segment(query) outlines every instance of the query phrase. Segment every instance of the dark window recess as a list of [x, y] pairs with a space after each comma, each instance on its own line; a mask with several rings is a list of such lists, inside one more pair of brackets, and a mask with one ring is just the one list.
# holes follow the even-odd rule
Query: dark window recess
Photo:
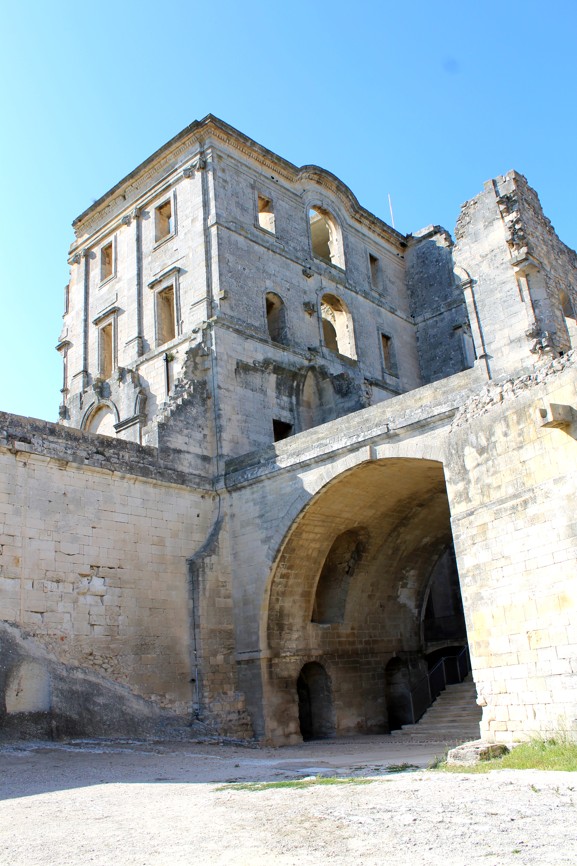
[[273, 419], [273, 430], [274, 442], [278, 442], [291, 436], [293, 432], [293, 425], [284, 421], [277, 419]]

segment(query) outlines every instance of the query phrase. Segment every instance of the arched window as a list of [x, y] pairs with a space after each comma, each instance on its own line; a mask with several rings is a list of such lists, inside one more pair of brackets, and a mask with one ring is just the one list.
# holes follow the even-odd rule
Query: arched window
[[277, 294], [270, 292], [266, 294], [266, 314], [268, 331], [271, 340], [278, 343], [287, 344], [286, 314], [284, 302]]
[[345, 303], [333, 294], [325, 294], [321, 301], [321, 310], [324, 344], [330, 350], [351, 358], [356, 358], [352, 318]]
[[116, 421], [115, 415], [112, 409], [106, 405], [102, 405], [91, 415], [85, 428], [88, 433], [97, 433], [101, 435], [116, 437], [116, 431], [114, 425]]
[[332, 215], [327, 211], [319, 207], [312, 207], [309, 212], [309, 220], [312, 250], [314, 256], [321, 259], [330, 264], [345, 268], [342, 236], [338, 224]]
[[356, 531], [350, 530], [338, 536], [333, 543], [323, 565], [317, 584], [311, 622], [322, 624], [343, 622], [347, 597], [350, 581], [362, 556], [363, 546], [361, 539]]

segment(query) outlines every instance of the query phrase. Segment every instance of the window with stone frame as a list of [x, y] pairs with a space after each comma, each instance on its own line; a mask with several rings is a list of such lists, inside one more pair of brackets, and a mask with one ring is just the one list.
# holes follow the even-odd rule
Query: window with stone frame
[[381, 264], [379, 259], [371, 253], [369, 253], [369, 262], [371, 282], [372, 289], [380, 290], [381, 286]]
[[309, 210], [309, 224], [311, 240], [311, 245], [313, 256], [342, 269], [345, 267], [343, 243], [342, 235], [339, 224], [329, 211], [316, 205]]
[[258, 194], [257, 206], [258, 220], [259, 227], [272, 234], [275, 234], [275, 214], [272, 199], [262, 194]]
[[111, 240], [100, 248], [100, 281], [103, 282], [109, 279], [113, 276], [115, 271], [114, 264], [114, 242]]
[[174, 211], [173, 202], [171, 197], [155, 208], [154, 215], [155, 237], [155, 242], [159, 242], [169, 237], [174, 234]]
[[111, 377], [113, 372], [116, 367], [116, 317], [112, 317], [98, 326], [98, 367], [99, 377], [103, 379], [107, 379]]
[[330, 350], [341, 355], [354, 359], [356, 358], [353, 322], [352, 317], [345, 303], [339, 298], [330, 292], [322, 296], [321, 305], [321, 314], [324, 345]]
[[177, 334], [177, 322], [175, 300], [175, 292], [174, 283], [157, 291], [155, 295], [156, 307], [156, 341], [158, 346], [162, 345], [174, 339]]
[[398, 371], [395, 348], [392, 336], [385, 333], [381, 333], [381, 347], [384, 369], [387, 374], [397, 377], [398, 375]]
[[287, 334], [286, 309], [282, 298], [274, 292], [267, 292], [265, 300], [266, 306], [267, 329], [271, 340], [281, 344], [287, 344]]

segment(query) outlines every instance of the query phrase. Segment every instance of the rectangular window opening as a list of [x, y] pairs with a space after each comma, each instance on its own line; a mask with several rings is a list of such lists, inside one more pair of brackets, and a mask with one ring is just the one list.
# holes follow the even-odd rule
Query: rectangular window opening
[[274, 442], [281, 441], [289, 437], [293, 434], [293, 425], [279, 419], [273, 419], [273, 430]]
[[173, 234], [174, 230], [174, 225], [172, 203], [170, 199], [155, 209], [155, 241], [157, 242]]
[[174, 286], [170, 286], [157, 293], [156, 298], [157, 328], [157, 335], [158, 345], [161, 345], [172, 340], [176, 337], [176, 326], [175, 297]]
[[380, 262], [378, 258], [370, 253], [369, 254], [370, 270], [372, 287], [376, 289], [380, 289]]
[[102, 378], [107, 379], [111, 377], [114, 364], [113, 360], [114, 356], [114, 342], [113, 323], [109, 322], [99, 329], [99, 373]]
[[100, 267], [100, 276], [102, 282], [113, 275], [114, 266], [113, 243], [110, 242], [101, 248]]
[[382, 352], [385, 372], [389, 374], [389, 375], [398, 376], [395, 352], [394, 350], [392, 337], [383, 333], [381, 337]]
[[275, 233], [275, 218], [272, 200], [260, 194], [258, 196], [258, 223], [261, 228], [273, 234]]

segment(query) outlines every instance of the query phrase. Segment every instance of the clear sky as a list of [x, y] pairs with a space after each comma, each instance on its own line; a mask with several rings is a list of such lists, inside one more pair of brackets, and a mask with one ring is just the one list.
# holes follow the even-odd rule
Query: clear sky
[[485, 180], [515, 168], [527, 176], [560, 236], [569, 246], [577, 247], [577, 0], [462, 0], [395, 2], [388, 0], [262, 2], [111, 0], [95, 3], [33, 0], [5, 5], [2, 15], [0, 67], [3, 130], [0, 138], [1, 206], [0, 409], [56, 421], [61, 387], [60, 358], [54, 350], [60, 332], [64, 285], [68, 282], [67, 250], [73, 238], [70, 222], [90, 204], [191, 121], [211, 112], [297, 165], [315, 163], [340, 176], [364, 206], [389, 222], [387, 194], [391, 194], [397, 229], [406, 233], [435, 222], [453, 231], [460, 204], [480, 191]]

